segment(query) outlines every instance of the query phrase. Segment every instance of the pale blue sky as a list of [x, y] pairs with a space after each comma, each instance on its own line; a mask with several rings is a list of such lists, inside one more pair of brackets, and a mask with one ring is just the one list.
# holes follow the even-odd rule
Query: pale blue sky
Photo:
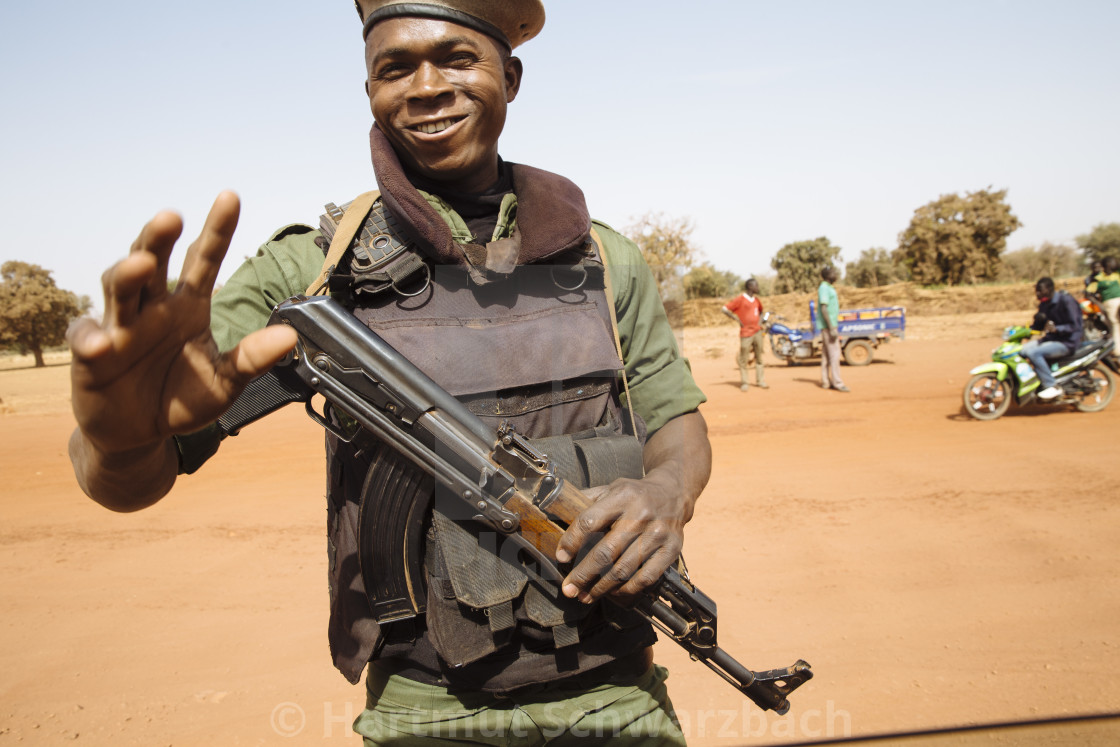
[[[1072, 240], [1098, 223], [1120, 221], [1120, 51], [1116, 47], [1120, 2], [1099, 0], [945, 0], [936, 3], [901, 0], [694, 0], [690, 3], [628, 0], [545, 0], [549, 19], [542, 34], [517, 51], [527, 68], [521, 94], [513, 105], [501, 149], [503, 157], [563, 173], [582, 185], [594, 215], [621, 229], [647, 210], [694, 218], [697, 244], [716, 266], [743, 275], [769, 271], [769, 259], [784, 243], [827, 235], [849, 261], [869, 246], [892, 248], [916, 208], [944, 193], [1003, 187], [1024, 226], [1010, 238], [1010, 248]], [[359, 22], [350, 2], [199, 0], [175, 5], [127, 0], [2, 4], [0, 58], [0, 213], [5, 239], [0, 258], [32, 261], [53, 270], [60, 285], [100, 300], [100, 272], [125, 253], [143, 222], [164, 206], [182, 211], [192, 238], [216, 192], [228, 186], [243, 196], [242, 224], [221, 277], [284, 223], [316, 221], [325, 201], [342, 202], [372, 187]]]

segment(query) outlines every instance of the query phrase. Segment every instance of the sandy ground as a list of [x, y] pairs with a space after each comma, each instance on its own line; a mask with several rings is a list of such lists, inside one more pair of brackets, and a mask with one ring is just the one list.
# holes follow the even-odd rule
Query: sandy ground
[[[1120, 511], [1115, 460], [1120, 402], [1100, 414], [1029, 410], [989, 423], [973, 422], [960, 412], [960, 393], [970, 367], [986, 360], [1002, 326], [1022, 318], [1019, 313], [912, 319], [909, 340], [881, 348], [872, 366], [843, 369], [851, 395], [820, 390], [816, 366], [788, 367], [768, 358], [768, 390], [739, 391], [731, 327], [685, 331], [685, 345], [709, 402], [704, 406], [715, 454], [714, 474], [687, 533], [686, 554], [694, 580], [718, 602], [721, 642], [730, 653], [752, 669], [774, 668], [805, 658], [817, 676], [793, 695], [791, 713], [782, 718], [747, 707], [744, 697], [664, 641], [657, 657], [672, 670], [670, 688], [691, 743], [699, 745], [765, 744], [1120, 710], [1120, 587]], [[361, 708], [363, 689], [349, 686], [331, 667], [326, 646], [326, 570], [321, 435], [300, 410], [289, 408], [230, 442], [203, 473], [183, 480], [162, 504], [134, 515], [113, 515], [84, 498], [74, 483], [64, 448], [72, 423], [65, 365], [0, 372], [0, 744], [221, 745], [359, 744], [348, 725]]]

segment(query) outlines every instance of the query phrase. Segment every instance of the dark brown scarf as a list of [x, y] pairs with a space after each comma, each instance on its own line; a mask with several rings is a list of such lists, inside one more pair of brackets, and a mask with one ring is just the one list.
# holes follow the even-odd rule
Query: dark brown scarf
[[524, 165], [506, 162], [518, 200], [516, 229], [513, 237], [485, 245], [460, 244], [453, 239], [450, 228], [408, 179], [397, 155], [383, 133], [374, 125], [370, 133], [371, 156], [379, 189], [386, 207], [396, 216], [418, 246], [438, 263], [463, 265], [471, 269], [474, 277], [509, 274], [515, 265], [535, 262], [581, 246], [586, 242], [591, 225], [583, 193], [573, 182], [559, 175]]

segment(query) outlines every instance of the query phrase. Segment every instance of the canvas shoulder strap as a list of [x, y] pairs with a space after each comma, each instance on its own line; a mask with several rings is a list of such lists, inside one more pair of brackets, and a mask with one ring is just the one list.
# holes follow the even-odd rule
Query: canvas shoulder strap
[[606, 251], [601, 238], [593, 226], [589, 234], [595, 243], [604, 266], [604, 282], [608, 308], [614, 342], [619, 359], [623, 362], [622, 377], [623, 388], [626, 398], [627, 411], [629, 415], [632, 432], [637, 433], [638, 431], [632, 404], [625, 364], [625, 359], [621, 345], [615, 304], [616, 300]]
[[381, 194], [377, 189], [362, 194], [355, 198], [346, 210], [331, 241], [319, 275], [306, 290], [306, 295], [310, 296], [325, 292], [331, 275], [337, 268], [346, 250], [363, 226], [370, 211]]

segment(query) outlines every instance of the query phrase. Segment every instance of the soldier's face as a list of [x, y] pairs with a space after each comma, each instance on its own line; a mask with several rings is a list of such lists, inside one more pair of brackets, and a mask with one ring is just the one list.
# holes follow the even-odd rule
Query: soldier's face
[[497, 143], [505, 122], [507, 104], [515, 98], [521, 78], [521, 61], [504, 55], [496, 42], [486, 35], [450, 22], [408, 17], [385, 20], [372, 27], [366, 44], [367, 91], [376, 123], [392, 144], [405, 165], [421, 175], [466, 191], [481, 191], [491, 186], [497, 177]]

